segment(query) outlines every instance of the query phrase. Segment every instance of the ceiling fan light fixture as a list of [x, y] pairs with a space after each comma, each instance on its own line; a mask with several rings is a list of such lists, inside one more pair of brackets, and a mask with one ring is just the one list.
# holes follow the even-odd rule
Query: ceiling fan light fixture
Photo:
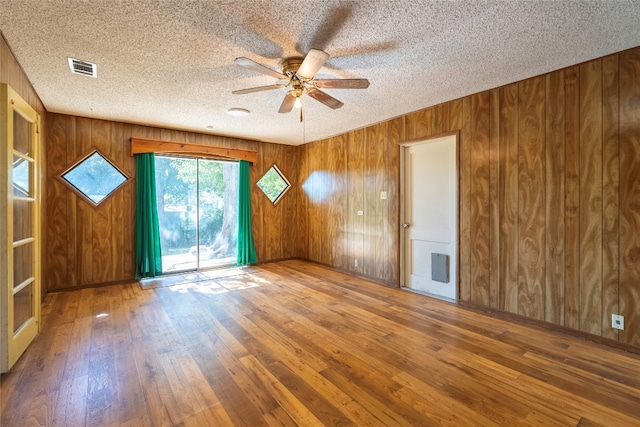
[[246, 109], [240, 108], [232, 108], [227, 111], [229, 115], [237, 117], [242, 117], [250, 115], [250, 111]]
[[310, 49], [305, 57], [294, 57], [284, 58], [281, 62], [281, 73], [245, 57], [236, 58], [235, 63], [241, 66], [286, 81], [275, 84], [231, 91], [238, 95], [275, 89], [291, 87], [287, 92], [280, 106], [279, 113], [290, 113], [294, 107], [302, 110], [300, 98], [306, 94], [315, 100], [333, 109], [337, 109], [343, 106], [343, 103], [319, 88], [344, 89], [366, 89], [370, 82], [366, 79], [315, 79], [316, 72], [325, 64], [329, 57], [327, 53], [318, 49]]

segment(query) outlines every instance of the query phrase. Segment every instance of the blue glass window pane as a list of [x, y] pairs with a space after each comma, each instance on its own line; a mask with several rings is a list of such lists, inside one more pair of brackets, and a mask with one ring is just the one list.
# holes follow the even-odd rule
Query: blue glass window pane
[[114, 191], [127, 180], [127, 177], [102, 156], [99, 152], [94, 152], [61, 177], [95, 204], [99, 203]]

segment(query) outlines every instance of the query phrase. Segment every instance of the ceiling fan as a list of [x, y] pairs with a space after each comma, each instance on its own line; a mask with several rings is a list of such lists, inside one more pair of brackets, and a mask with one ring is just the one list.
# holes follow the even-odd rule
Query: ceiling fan
[[286, 94], [278, 112], [287, 113], [291, 111], [294, 106], [299, 107], [301, 97], [306, 94], [316, 100], [333, 109], [337, 109], [343, 106], [343, 103], [320, 89], [328, 88], [333, 89], [366, 89], [370, 82], [366, 79], [314, 79], [315, 74], [325, 63], [330, 55], [320, 49], [311, 49], [305, 57], [292, 57], [283, 59], [281, 63], [282, 73], [274, 70], [245, 57], [236, 58], [235, 63], [241, 66], [276, 78], [285, 81], [275, 84], [231, 91], [235, 94], [245, 94], [283, 88], [291, 88]]

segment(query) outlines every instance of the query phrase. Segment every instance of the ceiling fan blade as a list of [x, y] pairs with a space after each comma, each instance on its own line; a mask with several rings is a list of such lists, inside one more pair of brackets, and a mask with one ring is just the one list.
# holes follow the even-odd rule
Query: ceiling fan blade
[[345, 105], [340, 101], [332, 97], [326, 93], [322, 91], [317, 89], [312, 88], [307, 90], [307, 94], [311, 97], [333, 109], [337, 109]]
[[365, 89], [369, 87], [369, 81], [366, 79], [319, 79], [315, 81], [314, 86], [318, 88], [324, 88], [347, 89]]
[[291, 92], [288, 92], [285, 96], [278, 112], [281, 113], [286, 113], [290, 112], [293, 108], [295, 103], [296, 97], [291, 94]]
[[236, 58], [234, 62], [238, 65], [264, 74], [272, 76], [278, 79], [287, 79], [287, 76], [279, 72], [258, 63], [248, 58], [244, 57]]
[[307, 79], [311, 79], [316, 73], [324, 64], [328, 60], [329, 56], [326, 52], [316, 49], [311, 49], [307, 54], [299, 68], [296, 74], [300, 77]]
[[232, 94], [237, 94], [235, 95], [244, 94], [270, 90], [282, 88], [287, 86], [284, 84], [274, 84], [272, 85], [262, 86], [237, 90], [232, 91]]

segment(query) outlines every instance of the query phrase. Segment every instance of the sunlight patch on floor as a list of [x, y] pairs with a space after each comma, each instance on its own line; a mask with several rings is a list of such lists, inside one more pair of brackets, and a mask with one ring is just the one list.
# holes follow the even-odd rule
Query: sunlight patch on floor
[[239, 267], [234, 268], [229, 268], [195, 272], [190, 272], [179, 274], [174, 274], [140, 280], [140, 285], [142, 289], [152, 289], [162, 287], [171, 287], [180, 286], [188, 288], [201, 287], [211, 287], [221, 279], [225, 279], [233, 277], [241, 276], [246, 274], [245, 268]]

